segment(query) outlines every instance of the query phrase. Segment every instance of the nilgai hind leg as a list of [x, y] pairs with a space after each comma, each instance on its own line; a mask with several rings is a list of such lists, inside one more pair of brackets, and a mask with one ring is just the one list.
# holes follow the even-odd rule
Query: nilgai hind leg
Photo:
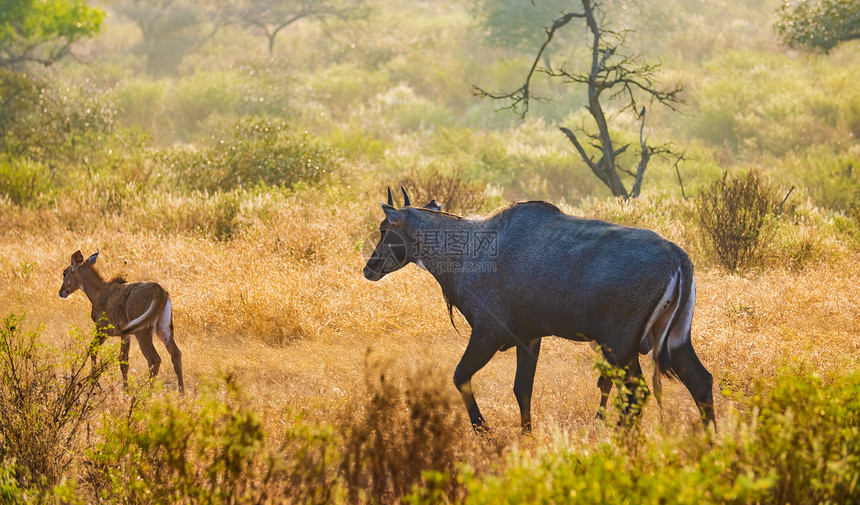
[[696, 403], [705, 424], [716, 428], [713, 395], [713, 377], [705, 368], [694, 351], [689, 335], [680, 346], [670, 350], [672, 368], [686, 387]]

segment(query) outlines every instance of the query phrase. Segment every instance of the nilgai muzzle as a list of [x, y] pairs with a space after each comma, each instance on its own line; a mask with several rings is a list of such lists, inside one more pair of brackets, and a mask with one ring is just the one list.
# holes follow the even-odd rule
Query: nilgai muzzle
[[[629, 389], [628, 412], [642, 373], [637, 355], [651, 350], [655, 365], [655, 393], [659, 393], [659, 376], [678, 377], [690, 392], [706, 425], [715, 425], [711, 375], [698, 359], [691, 342], [691, 325], [695, 300], [695, 285], [692, 262], [682, 248], [651, 231], [569, 216], [547, 202], [518, 203], [485, 219], [467, 219], [433, 209], [412, 207], [404, 189], [405, 207], [396, 209], [391, 198], [382, 206], [385, 217], [380, 226], [381, 238], [364, 269], [365, 278], [375, 281], [413, 261], [429, 271], [441, 286], [445, 300], [463, 314], [473, 329], [466, 350], [454, 373], [454, 382], [467, 408], [472, 425], [478, 430], [487, 428], [471, 389], [471, 378], [497, 351], [517, 348], [517, 366], [513, 389], [520, 408], [523, 431], [531, 430], [530, 404], [542, 336], [552, 336], [597, 344], [610, 365], [624, 369]], [[612, 384], [602, 376], [599, 383], [603, 404]]]
[[83, 290], [92, 305], [91, 318], [105, 335], [122, 337], [119, 360], [124, 384], [127, 389], [128, 359], [131, 333], [135, 336], [147, 362], [151, 377], [156, 377], [162, 360], [153, 346], [153, 333], [157, 334], [168, 350], [177, 377], [180, 394], [184, 394], [181, 353], [174, 340], [171, 300], [168, 294], [159, 284], [152, 282], [139, 282], [129, 283], [119, 277], [106, 282], [95, 268], [98, 251], [84, 261], [81, 251], [76, 251], [71, 258], [71, 264], [63, 272], [63, 283], [58, 295], [63, 299], [79, 289]]

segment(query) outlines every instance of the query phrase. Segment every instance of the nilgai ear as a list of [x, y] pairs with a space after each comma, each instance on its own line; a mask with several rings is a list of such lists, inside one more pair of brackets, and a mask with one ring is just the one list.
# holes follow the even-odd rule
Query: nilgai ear
[[86, 260], [89, 265], [94, 266], [96, 262], [97, 258], [98, 255], [100, 251], [97, 251], [97, 252], [93, 254]]
[[388, 201], [388, 205], [393, 207], [394, 205], [392, 195], [390, 188], [389, 186], [387, 189]]
[[385, 212], [387, 221], [391, 224], [398, 227], [402, 225], [405, 219], [404, 215], [402, 211], [396, 209], [392, 206], [381, 203], [382, 208]]
[[434, 199], [424, 206], [425, 209], [428, 209], [436, 211], [441, 211], [442, 209], [442, 205], [434, 201], [436, 200]]
[[71, 266], [75, 267], [80, 266], [83, 262], [83, 258], [82, 254], [80, 250], [77, 250], [71, 257]]
[[401, 188], [404, 198], [404, 207], [412, 205], [411, 204], [411, 203], [407, 193], [405, 189], [404, 189], [402, 185]]

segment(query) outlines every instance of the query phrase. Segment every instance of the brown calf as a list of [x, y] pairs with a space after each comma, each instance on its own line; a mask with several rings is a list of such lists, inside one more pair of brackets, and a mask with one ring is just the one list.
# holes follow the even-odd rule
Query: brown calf
[[83, 290], [92, 304], [91, 318], [105, 335], [121, 336], [120, 365], [124, 385], [127, 389], [128, 358], [130, 343], [130, 334], [134, 334], [147, 361], [151, 377], [156, 377], [162, 360], [154, 348], [152, 336], [156, 333], [168, 349], [177, 378], [180, 394], [184, 393], [181, 353], [174, 340], [171, 301], [168, 294], [159, 284], [152, 282], [140, 282], [128, 283], [119, 277], [106, 282], [95, 268], [98, 251], [85, 261], [80, 250], [72, 254], [70, 266], [63, 271], [63, 283], [58, 295], [63, 299], [79, 289]]

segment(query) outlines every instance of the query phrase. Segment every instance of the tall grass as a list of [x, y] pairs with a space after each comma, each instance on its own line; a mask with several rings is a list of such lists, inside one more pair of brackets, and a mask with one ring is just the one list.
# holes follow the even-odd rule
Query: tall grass
[[[698, 354], [714, 376], [719, 433], [716, 449], [701, 445], [699, 414], [684, 387], [677, 383], [664, 384], [663, 410], [646, 403], [633, 456], [614, 446], [613, 428], [592, 421], [599, 400], [592, 354], [586, 346], [551, 338], [544, 343], [533, 396], [534, 436], [519, 438], [519, 413], [511, 391], [516, 359], [509, 353], [500, 353], [474, 378], [473, 387], [494, 435], [487, 439], [473, 435], [449, 379], [468, 341], [468, 323], [455, 313], [458, 331], [451, 327], [439, 289], [431, 278], [411, 265], [375, 284], [362, 279], [364, 243], [375, 244], [379, 194], [362, 195], [326, 185], [315, 190], [232, 192], [238, 207], [229, 237], [213, 233], [218, 195], [145, 191], [126, 195], [104, 218], [95, 211], [110, 208], [105, 197], [74, 192], [58, 195], [54, 206], [33, 210], [8, 204], [0, 239], [0, 312], [27, 313], [28, 320], [45, 322], [40, 339], [51, 346], [64, 346], [69, 325], [90, 328], [88, 303], [83, 295], [58, 299], [62, 271], [72, 250], [102, 250], [103, 274], [162, 283], [173, 298], [176, 336], [184, 350], [188, 396], [184, 401], [157, 391], [138, 401], [111, 388], [101, 410], [107, 431], [95, 431], [90, 446], [104, 448], [88, 455], [80, 445], [69, 453], [74, 462], [62, 476], [77, 483], [77, 497], [92, 502], [99, 489], [108, 489], [105, 500], [152, 501], [208, 496], [221, 501], [266, 496], [294, 502], [454, 502], [500, 496], [494, 480], [536, 475], [534, 465], [563, 469], [570, 457], [582, 462], [570, 476], [572, 489], [580, 490], [580, 478], [597, 477], [591, 463], [642, 470], [655, 467], [667, 472], [648, 481], [655, 496], [669, 497], [678, 481], [734, 495], [769, 500], [760, 489], [727, 481], [740, 468], [774, 468], [762, 459], [736, 460], [725, 444], [760, 419], [761, 399], [799, 373], [784, 371], [784, 363], [804, 362], [803, 374], [823, 377], [822, 386], [799, 388], [799, 397], [838, 384], [856, 368], [860, 352], [855, 340], [860, 312], [860, 282], [852, 223], [803, 204], [780, 222], [762, 268], [742, 274], [727, 274], [709, 259], [698, 235], [693, 203], [663, 195], [631, 202], [591, 200], [567, 211], [654, 229], [688, 249], [697, 267], [697, 304], [692, 337]], [[793, 244], [803, 242], [814, 230], [813, 253], [799, 269], [785, 261]], [[236, 455], [239, 467], [219, 467], [216, 456], [234, 439], [249, 452]], [[183, 443], [184, 464], [174, 468], [155, 447]], [[181, 494], [155, 486], [169, 475], [188, 480]], [[143, 378], [146, 366], [141, 354], [131, 350], [131, 377]], [[840, 477], [826, 473], [822, 493], [840, 493]], [[157, 418], [188, 438], [148, 429]], [[229, 373], [232, 385], [209, 386], [220, 373]], [[778, 482], [763, 474], [754, 480], [771, 491]], [[846, 467], [831, 449], [820, 457]], [[246, 487], [221, 486], [228, 474]], [[785, 472], [812, 472], [798, 461]], [[111, 440], [125, 440], [121, 446], [98, 446]], [[164, 475], [150, 474], [160, 460]], [[615, 482], [616, 496], [629, 488]], [[829, 427], [839, 415], [823, 417]]]

